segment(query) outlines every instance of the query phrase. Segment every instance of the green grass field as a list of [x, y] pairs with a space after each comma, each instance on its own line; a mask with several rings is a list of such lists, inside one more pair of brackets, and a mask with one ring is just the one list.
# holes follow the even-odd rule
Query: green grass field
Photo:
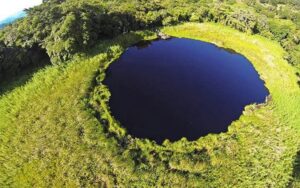
[[97, 47], [88, 53], [78, 55], [66, 65], [48, 67], [37, 72], [30, 81], [0, 97], [0, 187], [147, 187], [274, 187], [299, 186], [298, 180], [292, 181], [294, 163], [299, 145], [300, 115], [300, 90], [297, 84], [296, 70], [283, 59], [285, 53], [279, 44], [258, 36], [247, 35], [217, 24], [196, 24], [190, 23], [173, 27], [163, 28], [164, 32], [173, 36], [190, 38], [214, 43], [219, 46], [232, 49], [242, 54], [250, 60], [264, 81], [271, 94], [271, 100], [264, 104], [247, 106], [242, 116], [230, 126], [228, 132], [219, 134], [211, 134], [196, 141], [190, 142], [185, 139], [172, 143], [166, 140], [162, 146], [148, 140], [131, 138], [110, 114], [107, 104], [110, 94], [106, 87], [100, 84], [105, 75], [104, 70], [129, 46], [143, 39], [153, 39], [153, 32], [139, 32], [120, 36], [111, 41], [101, 41]]

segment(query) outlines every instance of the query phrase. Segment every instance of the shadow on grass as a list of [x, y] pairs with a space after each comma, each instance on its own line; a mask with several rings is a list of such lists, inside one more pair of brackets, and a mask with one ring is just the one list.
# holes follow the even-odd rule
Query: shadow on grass
[[113, 38], [100, 40], [97, 44], [93, 47], [83, 52], [87, 57], [92, 57], [101, 53], [107, 52], [111, 46], [115, 45], [119, 45], [123, 48], [127, 48], [128, 47], [133, 46], [138, 43], [142, 41], [145, 37], [150, 37], [154, 35], [154, 30], [156, 29], [150, 29], [152, 30], [148, 30], [141, 32], [143, 33], [133, 32], [125, 33], [117, 36]]
[[16, 88], [24, 85], [32, 78], [35, 73], [44, 68], [48, 65], [50, 65], [50, 61], [48, 62], [46, 62], [41, 65], [37, 67], [33, 66], [34, 67], [27, 68], [23, 70], [17, 75], [13, 77], [8, 78], [4, 80], [0, 80], [0, 96], [6, 93], [8, 93]]
[[289, 188], [299, 188], [300, 186], [300, 151], [298, 151], [297, 154], [296, 158], [294, 162], [293, 173], [293, 178], [290, 183], [288, 187]]
[[[153, 32], [149, 31], [144, 31], [143, 34], [136, 33], [132, 32], [121, 35], [118, 36], [112, 39], [108, 39], [100, 40], [98, 44], [93, 47], [82, 52], [81, 55], [84, 55], [84, 58], [90, 58], [100, 53], [102, 53], [107, 52], [109, 55], [109, 46], [118, 45], [119, 45], [124, 48], [130, 47], [128, 45], [128, 44], [133, 45], [138, 42], [142, 40], [145, 37], [153, 35]], [[43, 59], [40, 61], [44, 61], [38, 66], [34, 65], [30, 67], [25, 68], [15, 76], [8, 76], [4, 80], [0, 80], [0, 96], [11, 91], [20, 86], [24, 85], [33, 77], [34, 73], [35, 73], [41, 69], [45, 68], [48, 65], [50, 65], [50, 58], [45, 54], [47, 53], [43, 54]]]
[[46, 50], [41, 48], [37, 45], [32, 45], [34, 46], [30, 48], [10, 47], [3, 47], [0, 53], [3, 53], [0, 59], [0, 96], [11, 91], [17, 87], [21, 86], [31, 79], [34, 73], [48, 65], [50, 65], [50, 58], [46, 52]]

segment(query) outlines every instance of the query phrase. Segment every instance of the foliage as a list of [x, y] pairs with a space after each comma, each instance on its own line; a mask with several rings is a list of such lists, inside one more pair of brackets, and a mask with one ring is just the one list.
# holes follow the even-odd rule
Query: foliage
[[35, 46], [30, 49], [23, 48], [17, 47], [6, 47], [1, 41], [0, 44], [0, 81], [7, 80], [11, 80], [11, 78], [22, 72], [26, 71], [26, 69], [33, 67], [38, 67], [49, 63], [49, 60], [47, 55], [43, 50], [38, 47]]
[[[28, 83], [2, 95], [0, 99], [0, 187], [282, 187], [299, 185], [299, 174], [297, 165], [293, 168], [299, 144], [298, 134], [300, 122], [299, 115], [300, 97], [299, 83], [300, 51], [299, 43], [300, 35], [298, 3], [292, 0], [239, 1], [181, 0], [113, 0], [45, 0], [43, 4], [27, 11], [28, 16], [0, 30], [0, 79], [12, 76], [29, 66], [39, 66], [46, 59], [45, 50], [54, 65], [38, 71]], [[179, 37], [186, 37], [214, 43], [222, 47], [231, 48], [247, 57], [252, 63], [264, 81], [273, 98], [264, 104], [247, 106], [242, 116], [230, 125], [228, 132], [216, 135], [209, 135], [191, 143], [185, 139], [172, 143], [167, 140], [160, 146], [149, 140], [132, 138], [120, 124], [111, 116], [108, 104], [110, 93], [106, 86], [102, 84], [106, 68], [129, 46], [141, 40], [154, 39], [154, 33], [144, 29], [155, 29], [160, 26], [164, 33]], [[186, 21], [201, 22], [215, 22], [219, 23], [187, 24], [179, 24]], [[133, 32], [141, 29], [145, 31], [141, 32]], [[289, 66], [287, 60], [295, 66]], [[292, 175], [295, 179], [291, 183]], [[278, 41], [271, 41], [266, 38]]]
[[[110, 38], [126, 32], [142, 29], [146, 29], [163, 26], [177, 24], [181, 22], [190, 21], [202, 22], [206, 21], [219, 22], [244, 32], [251, 33], [259, 33], [266, 37], [274, 39], [280, 42], [286, 37], [291, 38], [299, 32], [300, 28], [291, 30], [278, 23], [285, 22], [284, 18], [290, 21], [289, 26], [300, 22], [300, 14], [294, 1], [282, 2], [285, 6], [276, 5], [280, 2], [269, 1], [271, 7], [267, 7], [255, 1], [246, 1], [245, 3], [255, 7], [255, 9], [248, 6], [242, 6], [231, 1], [221, 3], [210, 1], [176, 0], [177, 1], [166, 0], [168, 1], [154, 0], [149, 1], [143, 0], [126, 0], [104, 1], [90, 0], [86, 1], [82, 0], [49, 0], [34, 8], [27, 10], [28, 16], [3, 30], [0, 38], [7, 47], [23, 47], [30, 48], [34, 46], [40, 46], [45, 49], [50, 57], [53, 64], [59, 64], [70, 59], [76, 53], [93, 46], [97, 40], [105, 38]], [[297, 64], [296, 57], [290, 57], [291, 63]], [[276, 16], [281, 19], [277, 20], [272, 19]], [[293, 51], [299, 48], [293, 47]], [[295, 46], [298, 44], [294, 43], [291, 45]], [[288, 31], [290, 35], [285, 35]], [[14, 63], [18, 64], [18, 60]]]
[[[228, 132], [216, 135], [209, 135], [193, 142], [183, 139], [174, 143], [166, 141], [161, 145], [157, 145], [153, 141], [131, 138], [111, 116], [107, 104], [110, 93], [101, 83], [105, 75], [105, 70], [114, 59], [119, 57], [126, 47], [135, 43], [140, 40], [153, 38], [153, 32], [137, 32], [118, 37], [113, 40], [102, 41], [88, 54], [77, 54], [68, 64], [49, 67], [37, 73], [28, 84], [2, 96], [0, 100], [0, 140], [1, 144], [0, 155], [1, 164], [0, 171], [0, 186], [21, 187], [27, 186], [42, 187], [52, 186], [57, 187], [69, 186], [74, 187], [109, 187], [113, 186], [124, 187], [152, 187], [156, 186], [173, 187], [281, 187], [288, 185], [292, 172], [292, 167], [298, 143], [297, 134], [294, 129], [300, 124], [297, 118], [299, 102], [299, 89], [295, 81], [294, 69], [283, 60], [284, 51], [275, 43], [257, 36], [248, 36], [223, 26], [211, 24], [189, 24], [176, 27], [165, 28], [164, 32], [172, 35], [188, 37], [216, 43], [223, 47], [232, 48], [248, 57], [264, 79], [274, 99], [263, 105], [251, 105], [246, 108], [242, 117], [230, 126]], [[96, 76], [97, 85], [92, 88]]]

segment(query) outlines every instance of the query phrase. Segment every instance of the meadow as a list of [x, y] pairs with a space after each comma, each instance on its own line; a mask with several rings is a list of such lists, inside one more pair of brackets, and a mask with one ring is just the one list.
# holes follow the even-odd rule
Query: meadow
[[120, 124], [111, 116], [108, 104], [110, 93], [106, 86], [102, 84], [107, 67], [130, 46], [141, 40], [149, 40], [156, 37], [152, 31], [133, 32], [119, 36], [111, 40], [102, 40], [91, 50], [85, 53], [78, 53], [66, 64], [45, 67], [34, 74], [29, 81], [2, 95], [0, 99], [0, 174], [0, 187], [92, 187], [96, 186], [103, 187], [226, 187], [296, 187], [300, 185], [297, 177], [299, 172], [293, 171], [299, 144], [300, 118], [296, 115], [300, 113], [300, 89], [297, 83], [296, 68], [289, 65], [284, 58], [285, 52], [279, 44], [257, 35], [246, 34], [215, 23], [197, 24], [193, 22], [181, 25], [161, 28], [164, 33], [174, 36], [190, 38], [213, 43], [221, 47], [232, 49], [248, 58], [253, 64], [269, 90], [271, 97], [263, 104], [253, 104], [246, 107], [240, 119], [232, 123], [226, 133], [208, 135], [192, 142], [183, 139], [173, 143], [167, 140], [161, 146], [151, 140], [132, 138]]

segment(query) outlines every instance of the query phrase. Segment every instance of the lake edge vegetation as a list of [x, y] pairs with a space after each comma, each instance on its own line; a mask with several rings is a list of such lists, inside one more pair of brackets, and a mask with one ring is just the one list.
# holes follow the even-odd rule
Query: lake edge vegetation
[[[262, 35], [280, 42], [284, 50], [277, 44], [257, 35], [251, 36], [257, 28], [257, 23], [253, 26], [251, 10], [248, 10], [246, 4], [233, 4], [235, 8], [246, 8], [246, 21], [235, 16], [237, 22], [226, 23], [226, 7], [231, 4], [227, 2], [205, 15], [192, 16], [186, 12], [192, 12], [186, 0], [179, 7], [177, 0], [171, 7], [163, 23], [164, 27], [186, 21], [205, 22], [218, 22], [249, 34], [243, 34], [227, 27], [212, 23], [198, 24], [193, 23], [160, 28], [166, 33], [174, 36], [191, 38], [214, 43], [220, 47], [231, 48], [247, 57], [254, 65], [270, 91], [272, 97], [264, 104], [248, 105], [240, 119], [232, 123], [227, 133], [212, 134], [193, 142], [183, 139], [174, 143], [166, 141], [160, 146], [149, 140], [132, 138], [110, 114], [107, 103], [110, 95], [108, 90], [101, 82], [105, 76], [104, 71], [127, 47], [141, 40], [155, 38], [152, 31], [130, 32], [131, 28], [126, 26], [120, 28], [129, 34], [122, 35], [118, 27], [118, 13], [112, 25], [103, 25], [109, 29], [105, 32], [119, 31], [112, 36], [121, 35], [111, 40], [90, 38], [90, 17], [79, 16], [75, 9], [82, 8], [81, 12], [98, 11], [93, 9], [97, 1], [76, 2], [56, 0], [32, 10], [32, 17], [6, 28], [0, 35], [4, 45], [3, 49], [12, 51], [27, 48], [31, 49], [30, 45], [49, 45], [56, 48], [49, 54], [54, 65], [38, 72], [27, 84], [3, 95], [0, 100], [0, 160], [3, 164], [0, 168], [0, 185], [14, 187], [78, 186], [125, 187], [184, 187], [298, 187], [300, 183], [299, 173], [292, 170], [298, 149], [299, 111], [299, 87], [297, 83], [299, 79], [299, 64], [290, 59], [298, 59], [291, 56], [284, 44], [297, 54], [297, 38], [294, 32], [298, 33], [297, 24], [287, 20], [276, 30]], [[62, 19], [57, 23], [63, 23], [64, 28], [51, 22], [54, 26], [36, 34], [35, 25], [27, 32], [26, 24], [33, 22], [40, 25], [36, 28], [40, 28], [46, 23], [34, 17], [43, 11], [44, 6], [51, 8], [49, 19], [55, 20], [60, 8], [64, 9]], [[143, 26], [132, 29], [153, 28], [156, 24], [154, 14], [158, 4], [146, 10], [143, 9], [133, 13], [144, 19], [144, 13], [152, 19], [142, 21], [148, 26]], [[74, 35], [74, 24], [79, 18], [87, 29], [84, 36]], [[83, 38], [99, 42], [92, 45], [88, 42], [83, 47], [80, 43]], [[81, 48], [92, 48], [88, 54], [78, 52]], [[52, 36], [45, 41], [42, 36], [47, 36], [50, 29]], [[277, 18], [274, 22], [278, 23], [287, 18]], [[212, 4], [206, 5], [205, 10], [216, 6]], [[142, 2], [141, 7], [148, 7], [148, 3]], [[241, 26], [237, 24], [249, 23], [250, 29], [245, 25]], [[109, 20], [114, 16], [103, 14]], [[60, 46], [55, 46], [54, 42], [59, 42]], [[21, 62], [22, 56], [15, 62]], [[52, 53], [59, 57], [51, 57]], [[109, 5], [115, 8], [113, 2]], [[295, 66], [289, 65], [287, 61]], [[32, 37], [29, 41], [28, 36]]]
[[[212, 134], [193, 142], [183, 139], [174, 143], [166, 141], [160, 146], [149, 140], [131, 138], [111, 116], [107, 104], [110, 95], [108, 89], [100, 83], [104, 76], [104, 70], [129, 46], [143, 39], [151, 39], [155, 37], [154, 32], [142, 32], [118, 37], [114, 41], [101, 42], [91, 53], [91, 57], [86, 57], [83, 53], [66, 65], [59, 65], [47, 68], [37, 73], [29, 83], [2, 97], [0, 101], [1, 111], [1, 139], [3, 146], [16, 146], [2, 148], [0, 154], [1, 161], [6, 161], [0, 170], [4, 175], [0, 181], [7, 185], [15, 186], [30, 185], [43, 187], [47, 185], [64, 186], [114, 186], [157, 186], [220, 187], [230, 187], [234, 185], [238, 187], [252, 186], [259, 187], [269, 186], [274, 187], [282, 187], [287, 186], [291, 179], [293, 164], [298, 143], [295, 127], [284, 118], [278, 116], [276, 97], [265, 104], [247, 106], [242, 117], [230, 126], [228, 132], [219, 134]], [[283, 55], [283, 50], [275, 43], [257, 36], [246, 35], [217, 24], [188, 24], [162, 29], [169, 35], [192, 38], [212, 42], [222, 42], [219, 46], [232, 48], [231, 44], [223, 36], [229, 33], [233, 36], [239, 36], [244, 42], [248, 39], [253, 42], [253, 38], [257, 40], [253, 45], [259, 46], [261, 42], [276, 49], [276, 57]], [[296, 78], [292, 68], [281, 58], [279, 65], [274, 61], [274, 67], [283, 65], [283, 70], [288, 72], [292, 79], [288, 81], [288, 86], [293, 87], [298, 86], [294, 83]], [[73, 109], [75, 113], [65, 114], [67, 109]], [[24, 137], [24, 131], [29, 132], [30, 137]], [[27, 117], [30, 122], [24, 122], [22, 117]], [[14, 156], [17, 147], [20, 155]], [[268, 78], [263, 78], [268, 88]], [[23, 111], [30, 107], [35, 111]], [[210, 35], [206, 30], [213, 31], [214, 35]], [[78, 165], [74, 166], [79, 160], [83, 160]], [[18, 163], [22, 164], [21, 168], [17, 168]], [[267, 61], [263, 59], [258, 65]], [[33, 108], [27, 105], [38, 105]], [[36, 175], [37, 171], [44, 175]], [[235, 45], [234, 50], [240, 51]], [[90, 167], [82, 169], [85, 165]], [[234, 42], [240, 41], [235, 38]]]

